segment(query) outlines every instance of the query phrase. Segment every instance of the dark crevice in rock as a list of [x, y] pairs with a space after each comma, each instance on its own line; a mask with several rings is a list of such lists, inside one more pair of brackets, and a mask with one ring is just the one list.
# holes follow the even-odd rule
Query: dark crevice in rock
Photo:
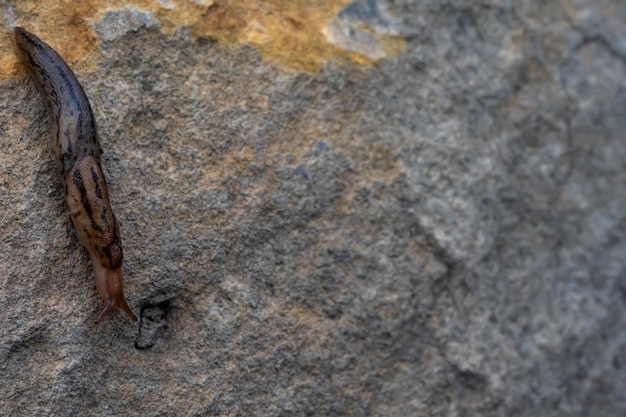
[[135, 343], [135, 347], [140, 350], [152, 348], [159, 340], [169, 338], [171, 329], [170, 320], [170, 299], [157, 304], [147, 304], [142, 307], [140, 315], [140, 320], [139, 331]]

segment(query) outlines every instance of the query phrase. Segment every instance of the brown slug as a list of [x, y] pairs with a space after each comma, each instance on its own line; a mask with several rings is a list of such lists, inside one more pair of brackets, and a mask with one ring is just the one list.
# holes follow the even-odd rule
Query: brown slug
[[97, 288], [102, 300], [102, 309], [95, 322], [100, 322], [107, 314], [116, 309], [122, 310], [134, 321], [138, 320], [124, 297], [122, 270], [123, 253], [118, 223], [111, 208], [105, 179], [100, 164], [100, 148], [92, 109], [82, 88], [72, 71], [56, 51], [37, 37], [19, 26], [14, 26], [12, 32], [16, 51], [46, 102], [53, 124], [56, 157], [65, 187], [65, 198], [70, 211], [72, 222], [79, 240], [89, 253]]

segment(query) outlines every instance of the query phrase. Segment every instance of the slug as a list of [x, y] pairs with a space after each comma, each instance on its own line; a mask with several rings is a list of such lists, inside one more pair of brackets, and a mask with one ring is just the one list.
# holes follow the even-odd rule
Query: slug
[[72, 71], [56, 51], [37, 37], [19, 26], [14, 26], [12, 31], [15, 48], [19, 57], [45, 100], [53, 123], [56, 159], [63, 178], [66, 202], [69, 208], [72, 222], [79, 240], [89, 253], [98, 292], [102, 299], [101, 310], [96, 320], [97, 324], [110, 312], [117, 309], [124, 311], [134, 322], [137, 318], [124, 298], [122, 270], [123, 251], [118, 223], [111, 208], [105, 179], [100, 164], [100, 147], [93, 112], [84, 91]]

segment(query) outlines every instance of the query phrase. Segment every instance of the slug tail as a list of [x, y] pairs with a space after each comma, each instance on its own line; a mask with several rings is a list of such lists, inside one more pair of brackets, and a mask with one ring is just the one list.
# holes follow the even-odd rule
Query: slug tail
[[96, 319], [95, 324], [99, 324], [105, 316], [106, 316], [115, 309], [115, 306], [113, 302], [110, 301], [106, 303]]
[[116, 299], [112, 299], [107, 302], [106, 303], [96, 319], [95, 323], [97, 324], [101, 322], [108, 314], [115, 310], [121, 310], [125, 312], [129, 317], [133, 321], [137, 321], [137, 318], [123, 296]]
[[127, 303], [125, 299], [122, 294], [120, 301], [119, 299], [118, 302], [118, 307], [116, 308], [120, 309], [126, 313], [132, 321], [137, 321], [137, 318]]

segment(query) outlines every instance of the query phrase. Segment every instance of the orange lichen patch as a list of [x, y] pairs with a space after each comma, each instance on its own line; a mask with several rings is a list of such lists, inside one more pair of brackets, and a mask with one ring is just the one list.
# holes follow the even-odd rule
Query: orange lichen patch
[[[167, 34], [179, 27], [188, 27], [193, 37], [213, 37], [228, 42], [253, 44], [261, 51], [266, 59], [300, 71], [314, 71], [322, 66], [324, 62], [333, 57], [343, 57], [360, 64], [372, 63], [380, 57], [393, 55], [403, 48], [404, 44], [400, 37], [373, 33], [378, 43], [375, 59], [359, 53], [358, 49], [342, 48], [329, 41], [325, 32], [339, 11], [349, 4], [351, 0], [268, 0], [260, 1], [238, 0], [83, 0], [79, 1], [59, 0], [25, 0], [14, 3], [16, 21], [54, 47], [71, 66], [79, 71], [89, 70], [98, 60], [98, 41], [90, 23], [99, 20], [107, 11], [134, 8], [152, 13]], [[24, 73], [13, 54], [4, 54], [0, 59], [0, 70], [5, 77]], [[11, 48], [9, 36], [0, 38], [0, 47], [7, 52]]]
[[[98, 44], [94, 33], [84, 17], [91, 15], [95, 12], [95, 1], [88, 0], [77, 2], [59, 1], [43, 1], [27, 1], [13, 2], [15, 18], [18, 25], [22, 26], [39, 37], [58, 51], [66, 61], [79, 70], [84, 70], [93, 65], [98, 54]], [[3, 34], [0, 38], [0, 49], [6, 52], [0, 58], [0, 72], [4, 77], [17, 75], [22, 76], [26, 70], [19, 64], [16, 56], [12, 52], [12, 46], [11, 35], [6, 32], [7, 28], [3, 28]]]
[[336, 53], [336, 48], [329, 44], [324, 37], [322, 31], [325, 26], [349, 1], [280, 1], [265, 2], [259, 7], [249, 9], [239, 36], [239, 41], [246, 41], [251, 43], [261, 50], [266, 58], [284, 65], [301, 70], [309, 71], [317, 69], [323, 61]]

